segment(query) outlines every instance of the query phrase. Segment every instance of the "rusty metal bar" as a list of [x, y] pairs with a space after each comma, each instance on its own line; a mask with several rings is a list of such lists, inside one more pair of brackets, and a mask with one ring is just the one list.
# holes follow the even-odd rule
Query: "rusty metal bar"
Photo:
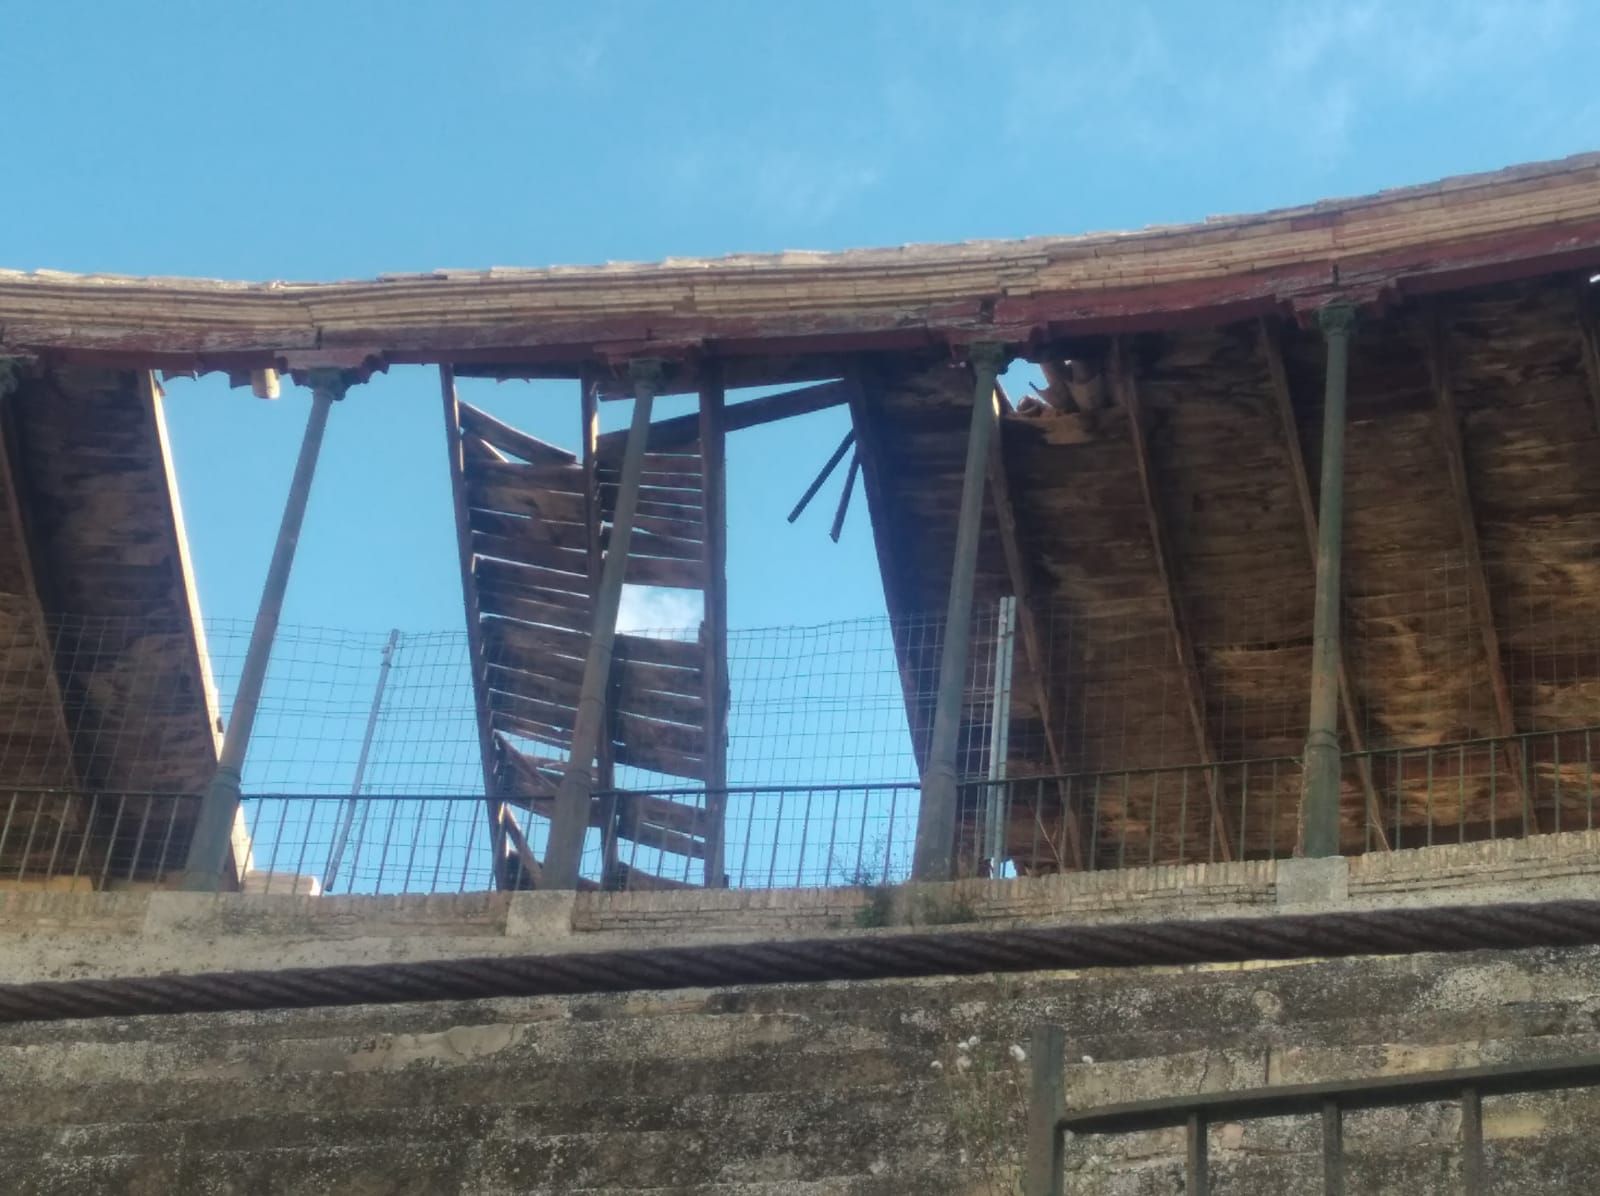
[[332, 402], [344, 396], [350, 380], [341, 370], [311, 370], [312, 405], [291, 482], [215, 773], [204, 796], [191, 840], [183, 888], [192, 891], [213, 891], [222, 887], [241, 795], [242, 771], [260, 699]]
[[957, 805], [957, 755], [971, 631], [970, 625], [990, 447], [997, 419], [995, 386], [1006, 361], [1004, 347], [994, 342], [972, 345], [969, 356], [974, 372], [974, 395], [946, 617], [932, 731], [924, 770], [912, 875], [920, 881], [947, 880], [952, 876]]

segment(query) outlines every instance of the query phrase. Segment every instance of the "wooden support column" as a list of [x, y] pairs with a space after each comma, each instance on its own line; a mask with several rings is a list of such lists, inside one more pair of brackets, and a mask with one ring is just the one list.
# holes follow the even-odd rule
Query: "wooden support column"
[[1126, 359], [1125, 345], [1120, 337], [1112, 338], [1110, 363], [1114, 392], [1128, 414], [1129, 432], [1155, 561], [1168, 615], [1167, 628], [1179, 670], [1183, 696], [1205, 778], [1214, 834], [1221, 861], [1233, 860], [1237, 842], [1215, 767], [1217, 759], [1210, 735], [1202, 680], [1178, 585], [1177, 558], [1156, 489], [1138, 384]]
[[1515, 738], [1516, 723], [1486, 574], [1466, 463], [1460, 416], [1455, 401], [1446, 333], [1439, 307], [1430, 302], [1423, 313], [1427, 363], [1434, 390], [1438, 433], [1446, 462], [1455, 513], [1461, 537], [1466, 583], [1473, 617], [1478, 626], [1494, 704], [1497, 734], [1505, 739], [1503, 753], [1515, 792], [1522, 798], [1526, 828], [1537, 834], [1540, 825], [1526, 781], [1524, 753]]
[[637, 508], [653, 402], [660, 385], [661, 365], [654, 360], [635, 360], [629, 369], [636, 397], [620, 475], [618, 494], [599, 587], [594, 597], [594, 620], [578, 701], [569, 760], [555, 798], [544, 870], [547, 886], [563, 890], [577, 888], [593, 789], [594, 761], [605, 725], [605, 691], [609, 682], [622, 587]]
[[439, 371], [447, 453], [458, 553], [458, 559], [480, 749], [480, 762], [489, 830], [494, 881], [498, 888], [509, 887], [507, 842], [516, 853], [529, 883], [537, 885], [541, 871], [513, 814], [502, 798], [488, 695], [487, 661], [482, 634], [481, 613], [471, 545], [470, 513], [466, 497], [464, 448], [461, 431], [460, 406], [452, 368], [442, 364]]
[[[1287, 462], [1306, 534], [1306, 539], [1312, 570], [1316, 570], [1319, 533], [1317, 512], [1304, 459], [1278, 330], [1273, 322], [1263, 319], [1260, 323], [1260, 332], [1269, 372], [1273, 403], [1286, 452]], [[1365, 753], [1365, 744], [1341, 641], [1335, 651], [1341, 711], [1346, 737], [1353, 753]], [[1372, 760], [1364, 754], [1357, 754], [1355, 762], [1367, 805], [1369, 824], [1380, 847], [1389, 851], [1390, 845], [1377, 788], [1373, 780]]]
[[990, 446], [996, 422], [996, 382], [1006, 360], [1003, 345], [987, 343], [971, 346], [970, 355], [974, 373], [973, 404], [945, 622], [933, 724], [923, 778], [913, 863], [913, 878], [923, 882], [952, 880], [958, 794], [957, 756], [971, 632], [971, 616], [983, 506], [984, 484], [990, 458]]
[[[1044, 729], [1045, 744], [1052, 771], [1059, 777], [1068, 772], [1055, 719], [1049, 681], [1049, 663], [1038, 623], [1030, 572], [1022, 554], [1016, 509], [1010, 486], [1005, 459], [1003, 425], [994, 439], [989, 462], [989, 488], [1013, 596], [1016, 600], [1018, 625], [1029, 667]], [[1058, 781], [1059, 796], [1062, 803], [1067, 841], [1065, 845], [1073, 867], [1080, 870], [1085, 867], [1084, 836], [1079, 819], [1082, 812], [1070, 810], [1070, 789], [1065, 781]], [[1034, 818], [1042, 820], [1036, 804]]]
[[1317, 316], [1326, 344], [1324, 416], [1317, 543], [1311, 693], [1299, 820], [1299, 853], [1310, 858], [1339, 855], [1342, 772], [1338, 735], [1340, 682], [1337, 665], [1341, 652], [1341, 591], [1344, 449], [1348, 379], [1349, 345], [1355, 322], [1355, 308], [1337, 301], [1324, 306]]
[[699, 398], [699, 436], [702, 454], [702, 496], [705, 526], [704, 555], [705, 579], [702, 636], [705, 656], [703, 669], [705, 718], [704, 779], [706, 789], [705, 882], [708, 887], [725, 887], [724, 849], [727, 794], [727, 724], [729, 703], [726, 553], [725, 398], [719, 362], [707, 361], [701, 366]]

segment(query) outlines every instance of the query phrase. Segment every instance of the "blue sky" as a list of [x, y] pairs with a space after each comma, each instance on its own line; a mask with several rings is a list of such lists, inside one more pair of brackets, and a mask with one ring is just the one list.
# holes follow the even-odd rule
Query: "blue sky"
[[[0, 197], [0, 266], [252, 278], [328, 279], [443, 267], [571, 263], [1132, 228], [1289, 204], [1600, 148], [1593, 12], [1580, 0], [1461, 3], [967, 3], [816, 0], [804, 5], [699, 2], [459, 3], [90, 4], [0, 0], [7, 180]], [[335, 411], [285, 616], [289, 621], [366, 629], [459, 627], [460, 608], [435, 375], [414, 367], [376, 378]], [[882, 609], [860, 495], [841, 545], [825, 536], [838, 479], [797, 528], [782, 517], [846, 426], [836, 410], [785, 426], [736, 434], [730, 445], [732, 619], [736, 626], [812, 622]], [[268, 404], [214, 380], [172, 383], [167, 407], [204, 609], [214, 617], [252, 613], [308, 403], [297, 393]], [[577, 421], [574, 387], [474, 386], [465, 396], [545, 436], [572, 444]]]

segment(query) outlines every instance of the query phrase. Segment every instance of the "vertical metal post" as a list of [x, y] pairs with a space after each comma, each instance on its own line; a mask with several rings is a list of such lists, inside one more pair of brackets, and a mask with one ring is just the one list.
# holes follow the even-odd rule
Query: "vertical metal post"
[[324, 892], [330, 892], [336, 880], [343, 853], [346, 846], [360, 796], [393, 659], [401, 634], [398, 629], [392, 629], [382, 652], [380, 668], [353, 777], [350, 796], [344, 804], [338, 827], [325, 871], [322, 885]]
[[996, 418], [996, 382], [1006, 359], [1003, 345], [995, 343], [973, 344], [969, 354], [976, 378], [973, 404], [932, 731], [923, 776], [912, 875], [918, 881], [951, 880], [958, 795], [957, 754], [971, 630], [970, 623], [987, 467]]
[[1324, 1196], [1346, 1196], [1343, 1138], [1342, 1110], [1336, 1100], [1329, 1099], [1323, 1103], [1321, 1115], [1323, 1150], [1323, 1186]]
[[983, 857], [991, 862], [990, 876], [999, 877], [1003, 872], [1011, 792], [1006, 783], [1014, 665], [1017, 599], [1007, 596], [999, 600], [996, 615], [996, 635], [991, 719], [989, 784], [985, 803]]
[[1065, 1112], [1063, 1073], [1065, 1035], [1061, 1026], [1043, 1025], [1035, 1027], [1030, 1044], [1031, 1075], [1027, 1153], [1024, 1186], [1025, 1196], [1063, 1196], [1064, 1139], [1060, 1124]]
[[1300, 818], [1300, 851], [1307, 858], [1339, 854], [1340, 828], [1341, 759], [1338, 739], [1343, 472], [1349, 342], [1355, 319], [1354, 307], [1346, 303], [1332, 303], [1321, 308], [1318, 318], [1326, 343], [1326, 369], [1322, 455], [1321, 459], [1310, 721], [1305, 749]]
[[229, 719], [216, 772], [202, 800], [188, 855], [184, 888], [191, 891], [214, 891], [221, 887], [241, 794], [241, 777], [311, 487], [332, 403], [343, 396], [349, 381], [341, 370], [311, 370], [308, 380], [313, 400]]
[[570, 758], [555, 799], [543, 876], [545, 888], [576, 889], [578, 881], [593, 785], [593, 765], [604, 723], [605, 693], [610, 674], [617, 618], [650, 429], [652, 404], [661, 382], [661, 364], [653, 360], [632, 361], [629, 372], [634, 386], [634, 408], [621, 471], [618, 495], [599, 587], [594, 600], [594, 623], [577, 706]]
[[1463, 1091], [1461, 1099], [1461, 1158], [1463, 1190], [1469, 1196], [1478, 1196], [1487, 1191], [1487, 1180], [1483, 1146], [1481, 1094], [1477, 1088], [1469, 1087]]
[[1203, 1110], [1190, 1110], [1186, 1125], [1186, 1196], [1209, 1196], [1208, 1117]]

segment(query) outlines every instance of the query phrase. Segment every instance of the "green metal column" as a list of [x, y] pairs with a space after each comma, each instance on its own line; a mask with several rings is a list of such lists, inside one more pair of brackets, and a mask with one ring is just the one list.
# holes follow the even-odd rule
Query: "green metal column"
[[311, 370], [308, 380], [313, 392], [313, 402], [301, 446], [222, 745], [217, 768], [202, 800], [187, 856], [184, 889], [192, 891], [214, 891], [224, 887], [224, 872], [241, 795], [241, 777], [312, 483], [332, 403], [343, 396], [350, 380], [338, 369]]
[[593, 787], [593, 767], [605, 721], [605, 694], [610, 675], [618, 613], [650, 427], [653, 400], [659, 389], [662, 371], [658, 360], [636, 360], [629, 367], [634, 389], [634, 407], [622, 465], [617, 501], [594, 604], [594, 623], [578, 701], [569, 762], [556, 795], [541, 886], [552, 889], [577, 888]]
[[958, 793], [957, 752], [971, 633], [971, 616], [984, 493], [992, 438], [996, 422], [996, 382], [1007, 360], [1003, 345], [996, 343], [973, 344], [969, 356], [975, 375], [974, 403], [970, 428], [932, 731], [923, 776], [912, 876], [921, 882], [952, 879]]
[[1341, 756], [1338, 736], [1343, 477], [1349, 343], [1355, 321], [1355, 308], [1346, 302], [1326, 304], [1317, 315], [1326, 345], [1326, 373], [1318, 525], [1312, 678], [1309, 729], [1304, 753], [1299, 852], [1306, 857], [1336, 856], [1340, 849]]

